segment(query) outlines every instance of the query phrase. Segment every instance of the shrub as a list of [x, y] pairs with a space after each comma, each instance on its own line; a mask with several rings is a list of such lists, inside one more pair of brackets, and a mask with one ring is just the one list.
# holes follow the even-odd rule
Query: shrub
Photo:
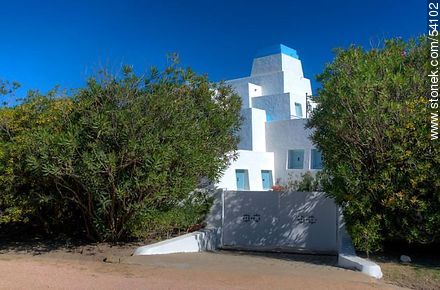
[[188, 232], [202, 228], [204, 225], [204, 219], [212, 204], [212, 196], [209, 191], [194, 191], [187, 199], [171, 207], [157, 209], [145, 208], [136, 213], [135, 217], [132, 222], [131, 229], [135, 237], [142, 238], [148, 238], [157, 239], [168, 238], [175, 235], [178, 235], [183, 232]]
[[323, 86], [318, 92], [319, 107], [313, 113], [309, 126], [315, 129], [313, 139], [323, 153], [324, 161], [324, 171], [329, 178], [324, 189], [343, 207], [347, 226], [356, 247], [366, 251], [379, 249], [384, 241], [404, 241], [408, 243], [432, 243], [440, 239], [440, 147], [437, 142], [430, 140], [430, 111], [427, 98], [430, 88], [428, 75], [429, 63], [429, 43], [424, 36], [417, 41], [412, 40], [408, 42], [398, 39], [386, 41], [383, 48], [366, 51], [359, 47], [352, 46], [346, 50], [339, 49], [333, 62], [327, 65], [323, 73], [318, 76]]
[[[0, 187], [16, 198], [23, 197], [31, 210], [28, 216], [33, 219], [39, 217], [48, 228], [61, 224], [76, 226], [89, 237], [98, 240], [120, 240], [140, 233], [144, 223], [141, 216], [168, 226], [187, 228], [189, 223], [196, 221], [195, 215], [202, 213], [200, 204], [190, 215], [191, 203], [180, 204], [189, 198], [196, 188], [204, 186], [206, 180], [215, 181], [234, 156], [237, 143], [237, 134], [240, 124], [240, 99], [228, 86], [209, 82], [206, 77], [197, 75], [189, 69], [182, 69], [174, 62], [162, 72], [152, 68], [149, 78], [138, 77], [129, 67], [125, 67], [122, 77], [112, 76], [104, 72], [97, 78], [89, 79], [87, 87], [77, 91], [70, 99], [60, 99], [40, 96], [28, 99], [24, 104], [12, 109], [19, 124], [12, 138], [3, 136], [2, 142], [6, 142], [12, 148], [5, 159], [21, 161], [12, 166], [12, 179], [19, 182], [1, 182]], [[22, 110], [29, 110], [29, 114], [21, 114]]]
[[[66, 99], [56, 99], [52, 97], [55, 92], [49, 92], [48, 96], [42, 96], [37, 92], [30, 92], [24, 103], [14, 108], [8, 107], [0, 108], [0, 224], [11, 223], [38, 223], [46, 225], [50, 224], [63, 226], [62, 222], [70, 215], [66, 212], [68, 208], [66, 203], [56, 197], [56, 189], [42, 176], [35, 176], [30, 172], [27, 159], [40, 145], [33, 136], [34, 132], [44, 127], [55, 131], [59, 130], [62, 116], [70, 110], [73, 101]], [[53, 203], [57, 199], [57, 204]]]
[[309, 171], [301, 174], [300, 179], [296, 178], [291, 172], [288, 177], [287, 184], [282, 187], [287, 190], [304, 192], [319, 191], [323, 191], [322, 181], [323, 175], [322, 171], [316, 172], [315, 176]]

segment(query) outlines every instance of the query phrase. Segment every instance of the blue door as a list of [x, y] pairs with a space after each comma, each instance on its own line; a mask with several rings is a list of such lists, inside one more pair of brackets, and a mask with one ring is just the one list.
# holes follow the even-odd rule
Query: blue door
[[248, 174], [247, 170], [241, 169], [237, 169], [236, 172], [236, 178], [237, 190], [247, 190], [249, 189]]
[[263, 188], [265, 190], [267, 190], [271, 189], [273, 184], [272, 179], [272, 171], [270, 170], [262, 170], [261, 172]]
[[302, 117], [302, 108], [301, 104], [297, 103], [295, 103], [295, 111], [296, 117]]

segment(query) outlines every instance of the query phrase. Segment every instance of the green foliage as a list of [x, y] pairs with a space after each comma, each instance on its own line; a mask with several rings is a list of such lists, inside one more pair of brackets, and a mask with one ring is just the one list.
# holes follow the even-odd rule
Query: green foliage
[[54, 92], [50, 92], [47, 96], [42, 96], [35, 92], [30, 92], [28, 97], [23, 104], [14, 108], [4, 107], [0, 109], [0, 223], [23, 222], [37, 222], [45, 225], [49, 223], [61, 225], [62, 219], [68, 217], [66, 204], [60, 199], [54, 204], [55, 196], [50, 195], [57, 190], [41, 176], [34, 176], [29, 169], [27, 159], [41, 144], [32, 136], [39, 130], [43, 128], [55, 131], [59, 129], [62, 116], [68, 112], [72, 104], [71, 100], [61, 98], [57, 99], [53, 98]]
[[15, 82], [4, 81], [0, 79], [0, 98], [2, 105], [7, 105], [10, 103], [7, 101], [13, 97], [15, 92], [21, 85], [17, 82], [13, 81]]
[[317, 172], [314, 176], [309, 170], [301, 175], [300, 179], [295, 178], [295, 177], [291, 172], [288, 177], [287, 184], [282, 187], [286, 190], [297, 191], [301, 192], [322, 191], [323, 189], [322, 183], [323, 175], [322, 171]]
[[323, 73], [317, 76], [323, 87], [318, 92], [319, 106], [312, 116], [309, 126], [315, 129], [313, 139], [323, 153], [327, 181], [324, 189], [343, 206], [346, 222], [356, 247], [368, 251], [380, 248], [383, 240], [398, 240], [410, 243], [430, 243], [440, 240], [440, 147], [438, 143], [430, 140], [430, 115], [427, 105], [430, 86], [428, 77], [429, 63], [429, 44], [426, 38], [422, 37], [417, 41], [405, 42], [399, 39], [387, 40], [383, 48], [366, 51], [359, 47], [353, 46], [346, 50], [339, 49], [333, 62], [327, 65]]
[[145, 208], [137, 213], [135, 219], [133, 219], [131, 227], [134, 237], [147, 237], [155, 239], [169, 238], [174, 235], [177, 235], [183, 232], [188, 232], [192, 230], [196, 230], [204, 226], [203, 221], [212, 204], [212, 198], [208, 191], [195, 191], [185, 200], [175, 206], [167, 208], [155, 209]]
[[104, 72], [97, 78], [90, 79], [86, 87], [77, 91], [73, 97], [66, 99], [38, 95], [28, 98], [23, 105], [1, 111], [1, 120], [6, 119], [1, 141], [8, 148], [0, 164], [4, 172], [10, 172], [9, 180], [0, 180], [0, 190], [14, 198], [23, 198], [29, 209], [19, 215], [41, 220], [48, 228], [65, 225], [76, 226], [89, 237], [98, 240], [121, 240], [149, 229], [141, 217], [148, 217], [151, 221], [161, 219], [165, 226], [169, 226], [175, 216], [174, 227], [188, 228], [188, 224], [196, 220], [195, 214], [202, 214], [201, 205], [188, 216], [191, 203], [182, 206], [196, 188], [205, 187], [208, 181], [216, 181], [234, 156], [238, 141], [237, 134], [240, 124], [240, 99], [227, 85], [210, 83], [206, 77], [197, 75], [188, 69], [182, 69], [174, 61], [163, 73], [153, 68], [149, 77], [143, 78], [136, 76], [130, 67], [125, 67], [121, 77], [115, 77]]

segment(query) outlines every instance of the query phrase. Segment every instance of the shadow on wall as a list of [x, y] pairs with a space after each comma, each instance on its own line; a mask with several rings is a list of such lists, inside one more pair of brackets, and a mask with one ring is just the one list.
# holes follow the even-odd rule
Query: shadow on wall
[[208, 226], [212, 228], [218, 226], [222, 221], [220, 244], [222, 248], [231, 249], [238, 249], [272, 251], [322, 253], [338, 253], [337, 245], [338, 213], [336, 204], [322, 192], [282, 192], [266, 191], [262, 192], [240, 191], [225, 191], [221, 197], [216, 197], [211, 213], [208, 219]]

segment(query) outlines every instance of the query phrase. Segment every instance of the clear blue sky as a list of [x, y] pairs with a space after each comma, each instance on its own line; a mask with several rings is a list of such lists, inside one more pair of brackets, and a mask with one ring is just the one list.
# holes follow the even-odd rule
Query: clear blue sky
[[221, 1], [198, 0], [140, 1], [126, 0], [86, 1], [82, 0], [68, 1], [36, 1], [4, 0], [0, 6], [0, 79], [17, 80], [24, 86], [18, 94], [23, 96], [28, 89], [39, 89], [44, 92], [58, 84], [65, 88], [74, 88], [83, 85], [88, 76], [101, 66], [109, 66], [116, 70], [123, 63], [133, 65], [138, 72], [142, 72], [152, 65], [164, 67], [167, 52], [179, 52], [182, 63], [190, 66], [199, 73], [207, 73], [213, 81], [247, 76], [250, 72], [252, 58], [258, 49], [272, 44], [281, 43], [296, 49], [302, 62], [306, 77], [312, 79], [313, 91], [317, 86], [315, 75], [321, 72], [325, 64], [333, 59], [332, 49], [336, 47], [346, 47], [353, 43], [367, 48], [385, 38], [400, 37], [406, 39], [426, 32], [426, 2], [418, 0], [393, 1], [389, 0], [374, 0], [296, 1], [292, 0], [250, 1], [231, 0]]

